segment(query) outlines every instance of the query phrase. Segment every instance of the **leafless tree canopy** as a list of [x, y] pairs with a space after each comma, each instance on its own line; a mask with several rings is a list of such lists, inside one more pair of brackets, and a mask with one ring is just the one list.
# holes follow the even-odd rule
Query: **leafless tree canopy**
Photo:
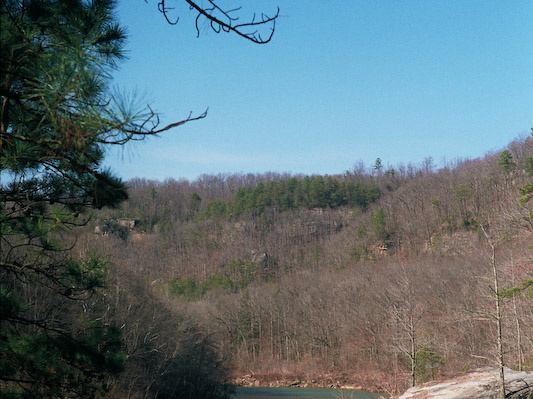
[[[382, 392], [399, 392], [414, 383], [418, 384], [463, 370], [498, 365], [501, 352], [506, 366], [526, 371], [533, 363], [533, 308], [528, 288], [533, 287], [533, 259], [531, 249], [531, 201], [520, 205], [518, 189], [532, 179], [523, 172], [533, 156], [533, 136], [508, 144], [515, 170], [503, 169], [499, 152], [474, 160], [459, 160], [437, 169], [429, 158], [419, 165], [399, 165], [381, 172], [360, 164], [336, 179], [340, 182], [375, 183], [382, 196], [363, 210], [345, 206], [303, 207], [284, 210], [282, 202], [240, 213], [232, 206], [226, 214], [205, 212], [240, 198], [242, 207], [265, 193], [282, 193], [280, 182], [303, 183], [307, 177], [276, 173], [203, 175], [194, 181], [169, 179], [163, 182], [135, 179], [128, 183], [130, 198], [120, 210], [102, 210], [79, 240], [84, 248], [112, 252], [118, 280], [132, 303], [139, 298], [145, 303], [144, 289], [175, 312], [182, 311], [195, 320], [193, 325], [210, 334], [223, 359], [231, 359], [235, 375], [249, 375], [267, 385], [271, 380], [312, 378], [321, 381], [330, 376]], [[173, 349], [181, 342], [168, 342], [173, 326], [152, 323], [154, 306], [146, 305], [144, 321], [133, 327], [136, 332], [147, 326], [162, 337], [157, 343]], [[299, 191], [303, 199], [321, 192], [320, 180], [308, 177], [315, 191]], [[132, 292], [125, 278], [138, 278], [139, 288]], [[124, 228], [119, 222], [136, 218], [134, 227]], [[498, 342], [498, 317], [501, 325], [501, 347]], [[494, 268], [500, 282], [494, 286]], [[499, 316], [494, 301], [500, 300]], [[292, 197], [284, 195], [285, 205]], [[123, 317], [133, 318], [126, 310]]]
[[[216, 33], [224, 32], [233, 33], [254, 43], [263, 44], [270, 42], [274, 34], [276, 25], [280, 10], [277, 8], [275, 14], [254, 13], [250, 18], [243, 22], [239, 14], [242, 10], [242, 7], [231, 8], [231, 6], [224, 7], [219, 5], [220, 1], [208, 0], [200, 2], [189, 0], [184, 0], [191, 11], [197, 12], [195, 24], [198, 36], [205, 22]], [[158, 9], [164, 16], [167, 22], [171, 24], [177, 24], [179, 20], [179, 16], [173, 16], [172, 13], [176, 8], [167, 1], [160, 0], [158, 4]], [[171, 3], [177, 3], [182, 0], [178, 0]]]

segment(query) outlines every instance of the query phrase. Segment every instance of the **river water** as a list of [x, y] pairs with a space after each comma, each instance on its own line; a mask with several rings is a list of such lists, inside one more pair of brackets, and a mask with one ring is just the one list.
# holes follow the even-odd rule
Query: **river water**
[[342, 390], [334, 389], [310, 388], [276, 388], [244, 387], [236, 388], [236, 394], [233, 399], [377, 399], [381, 395], [363, 391]]

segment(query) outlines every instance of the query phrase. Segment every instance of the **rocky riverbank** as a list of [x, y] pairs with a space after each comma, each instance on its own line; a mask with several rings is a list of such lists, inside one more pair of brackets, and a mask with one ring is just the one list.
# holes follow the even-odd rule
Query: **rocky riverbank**
[[[499, 398], [499, 370], [496, 368], [480, 369], [451, 378], [445, 378], [430, 382], [409, 389], [403, 394], [396, 399], [440, 399], [444, 398], [451, 399], [495, 399]], [[529, 399], [533, 398], [533, 373], [516, 371], [506, 368], [505, 373], [506, 398], [513, 399]]]
[[[363, 390], [373, 392], [385, 392], [390, 390], [385, 389], [389, 376], [371, 376], [365, 375], [357, 376], [353, 373], [333, 374], [323, 374], [303, 377], [295, 374], [263, 373], [259, 374], [248, 374], [234, 378], [233, 382], [234, 386], [253, 387], [288, 387], [344, 389]], [[404, 394], [393, 397], [399, 399], [494, 399], [498, 398], [498, 368], [485, 368], [476, 370], [452, 377], [445, 377], [408, 389]], [[520, 372], [505, 368], [507, 398], [515, 399], [533, 399], [533, 372]]]
[[271, 374], [248, 374], [234, 378], [232, 382], [234, 386], [251, 387], [291, 387], [314, 388], [327, 388], [355, 390], [379, 391], [379, 387], [376, 383], [364, 384], [355, 380], [348, 375], [342, 374], [323, 374], [311, 377], [308, 376], [304, 377], [296, 375], [269, 373]]

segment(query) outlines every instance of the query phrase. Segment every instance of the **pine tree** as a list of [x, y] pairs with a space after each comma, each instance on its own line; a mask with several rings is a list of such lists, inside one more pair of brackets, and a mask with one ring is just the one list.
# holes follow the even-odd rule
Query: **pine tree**
[[153, 114], [132, 112], [124, 101], [112, 96], [109, 89], [110, 74], [122, 58], [125, 32], [114, 20], [113, 11], [116, 2], [110, 0], [1, 0], [0, 8], [0, 312], [0, 396], [18, 398], [39, 398], [92, 397], [105, 389], [106, 376], [122, 370], [123, 360], [119, 328], [98, 321], [94, 310], [88, 306], [89, 300], [104, 284], [106, 260], [94, 255], [82, 260], [68, 250], [75, 244], [71, 229], [86, 222], [84, 215], [90, 208], [117, 207], [128, 196], [121, 180], [102, 167], [105, 146], [142, 138], [154, 131], [144, 128]]
[[516, 165], [513, 160], [513, 156], [509, 150], [504, 150], [501, 154], [498, 163], [501, 168], [505, 173], [509, 173], [515, 170], [516, 169]]

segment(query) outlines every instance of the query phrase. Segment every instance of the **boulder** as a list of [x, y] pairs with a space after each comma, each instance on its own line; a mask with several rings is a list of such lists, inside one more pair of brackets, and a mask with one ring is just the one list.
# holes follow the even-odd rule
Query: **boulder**
[[[486, 368], [477, 370], [452, 378], [448, 378], [430, 382], [410, 388], [405, 393], [398, 397], [398, 399], [499, 399], [499, 369], [495, 368]], [[517, 399], [533, 399], [533, 372], [520, 372], [505, 368], [504, 372], [506, 383], [506, 398]]]

